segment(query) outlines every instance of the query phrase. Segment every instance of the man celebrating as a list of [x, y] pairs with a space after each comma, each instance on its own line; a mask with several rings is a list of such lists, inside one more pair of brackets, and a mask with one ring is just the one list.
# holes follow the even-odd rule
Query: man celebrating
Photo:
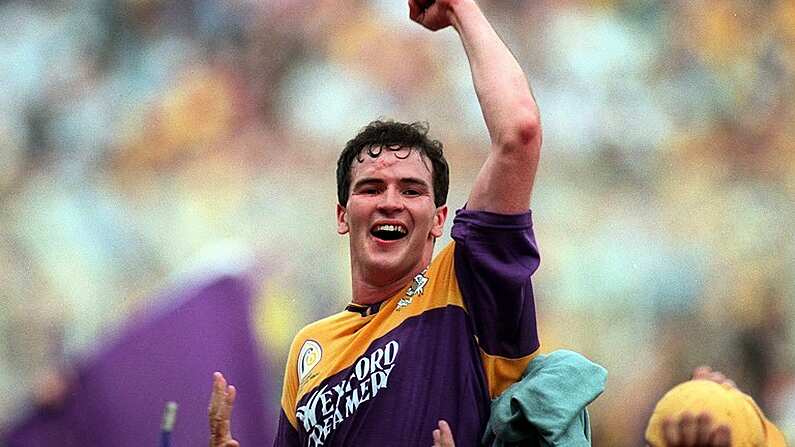
[[[455, 434], [456, 446], [477, 446], [488, 420], [490, 400], [518, 379], [539, 348], [532, 288], [530, 278], [540, 262], [528, 209], [541, 145], [540, 115], [521, 68], [473, 0], [409, 0], [410, 18], [433, 32], [452, 26], [459, 35], [471, 67], [473, 81], [491, 141], [491, 149], [471, 191], [466, 207], [456, 212], [452, 232], [453, 241], [432, 260], [435, 239], [441, 236], [447, 215], [448, 168], [439, 142], [427, 137], [427, 127], [417, 123], [373, 122], [346, 145], [337, 164], [337, 232], [349, 236], [352, 280], [352, 301], [342, 312], [304, 327], [293, 340], [286, 367], [276, 446], [430, 445], [439, 426]], [[212, 446], [236, 446], [229, 431], [229, 416], [236, 391], [216, 373], [210, 410]]]

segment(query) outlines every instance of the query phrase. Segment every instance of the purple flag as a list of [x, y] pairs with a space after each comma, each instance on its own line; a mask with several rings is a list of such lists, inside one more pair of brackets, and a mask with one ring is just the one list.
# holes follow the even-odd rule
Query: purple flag
[[244, 446], [270, 445], [278, 417], [273, 393], [265, 388], [269, 382], [265, 365], [261, 362], [250, 320], [252, 289], [244, 278], [224, 277], [208, 284], [181, 291], [163, 301], [178, 304], [143, 320], [133, 321], [119, 337], [78, 368], [77, 384], [61, 410], [36, 413], [10, 431], [6, 440], [8, 447], [58, 446], [63, 447], [109, 446], [120, 447], [158, 446], [161, 418], [166, 401], [177, 401], [179, 409], [172, 437], [173, 447], [207, 445], [209, 434], [207, 411], [213, 371], [221, 371], [239, 391], [233, 414], [232, 433]]

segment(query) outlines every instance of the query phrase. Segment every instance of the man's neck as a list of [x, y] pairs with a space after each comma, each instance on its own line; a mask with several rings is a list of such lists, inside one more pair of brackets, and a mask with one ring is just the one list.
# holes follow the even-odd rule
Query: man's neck
[[366, 281], [367, 275], [359, 274], [352, 272], [352, 302], [357, 304], [366, 305], [372, 305], [386, 300], [392, 297], [409, 284], [414, 277], [427, 267], [427, 265], [417, 267], [404, 275], [383, 284], [376, 284]]

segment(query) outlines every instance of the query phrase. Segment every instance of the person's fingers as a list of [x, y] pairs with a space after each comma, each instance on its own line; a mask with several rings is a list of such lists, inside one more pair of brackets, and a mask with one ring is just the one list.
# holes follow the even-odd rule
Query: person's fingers
[[219, 447], [223, 446], [225, 442], [227, 442], [232, 439], [228, 435], [228, 421], [223, 421], [216, 418], [211, 422], [210, 433], [210, 447]]
[[696, 419], [697, 429], [697, 437], [695, 445], [700, 446], [704, 446], [708, 445], [712, 431], [712, 418], [709, 412], [703, 412], [698, 415]]
[[696, 417], [692, 413], [685, 411], [680, 415], [679, 422], [679, 429], [680, 445], [687, 447], [692, 447], [696, 445], [696, 441], [698, 437]]
[[218, 423], [218, 434], [211, 438], [210, 447], [239, 447], [239, 442], [231, 438], [230, 423], [229, 419]]
[[712, 369], [709, 366], [703, 365], [694, 369], [693, 373], [692, 374], [692, 379], [696, 380], [699, 379], [704, 379], [712, 373]]
[[710, 367], [706, 366], [700, 366], [695, 368], [692, 375], [692, 380], [709, 380], [723, 385], [727, 385], [732, 388], [737, 389], [736, 383], [732, 380], [719, 371], [713, 371]]
[[435, 429], [432, 433], [433, 439], [433, 447], [441, 447], [441, 434], [439, 429]]
[[213, 375], [213, 381], [211, 397], [208, 412], [211, 416], [218, 413], [219, 410], [224, 397], [224, 388], [226, 387], [226, 383], [223, 375], [219, 372], [215, 372]]
[[224, 395], [223, 404], [221, 408], [222, 410], [220, 413], [222, 418], [226, 420], [231, 419], [231, 415], [233, 407], [237, 392], [235, 387], [232, 385], [227, 385]]
[[448, 423], [441, 419], [438, 423], [439, 428], [441, 437], [440, 441], [442, 447], [454, 447], [454, 441], [451, 428], [450, 428]]
[[225, 442], [231, 439], [230, 432], [229, 428], [230, 422], [227, 420], [218, 419], [215, 424], [216, 429], [216, 433], [214, 439], [218, 442]]
[[727, 380], [726, 376], [722, 373], [718, 371], [714, 371], [711, 376], [711, 380], [712, 380], [720, 384], [721, 384], [727, 381]]
[[416, 22], [420, 21], [423, 14], [423, 8], [419, 5], [417, 0], [409, 0], [408, 5], [409, 3], [409, 13], [410, 19]]
[[217, 431], [216, 422], [223, 390], [219, 388], [220, 382], [220, 373], [216, 372], [213, 375], [212, 389], [210, 401], [208, 407], [208, 417], [211, 434], [212, 437]]
[[669, 447], [674, 447], [680, 445], [680, 436], [678, 424], [670, 417], [666, 417], [662, 423], [663, 437], [665, 441], [665, 445]]
[[209, 415], [211, 426], [218, 421], [221, 417], [226, 397], [225, 395], [226, 381], [221, 373], [215, 372], [213, 378], [213, 386], [208, 414]]
[[237, 442], [231, 438], [230, 421], [231, 413], [236, 394], [236, 390], [234, 386], [227, 384], [226, 380], [220, 372], [213, 373], [213, 388], [209, 411], [208, 412], [210, 428], [210, 447], [231, 447]]
[[731, 447], [731, 429], [726, 425], [722, 424], [715, 428], [712, 434], [710, 446], [713, 447]]

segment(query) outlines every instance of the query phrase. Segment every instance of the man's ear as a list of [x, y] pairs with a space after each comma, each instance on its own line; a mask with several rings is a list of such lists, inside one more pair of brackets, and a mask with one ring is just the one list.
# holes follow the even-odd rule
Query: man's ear
[[433, 226], [431, 230], [431, 234], [434, 238], [438, 238], [442, 236], [445, 222], [447, 217], [448, 211], [447, 205], [443, 205], [438, 207], [435, 212]]
[[343, 235], [349, 233], [349, 227], [347, 223], [347, 212], [346, 208], [338, 204], [337, 203], [336, 208], [337, 230], [338, 234]]

